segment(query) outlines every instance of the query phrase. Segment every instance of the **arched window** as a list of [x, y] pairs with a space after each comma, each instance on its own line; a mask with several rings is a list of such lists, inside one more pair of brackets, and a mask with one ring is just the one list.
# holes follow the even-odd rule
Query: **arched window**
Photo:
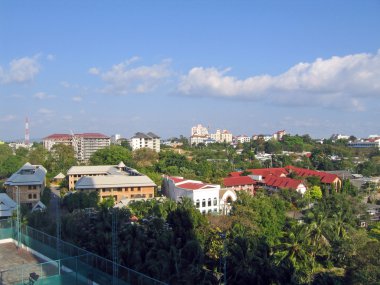
[[211, 198], [209, 198], [208, 201], [208, 205], [210, 208], [211, 204]]
[[202, 207], [206, 207], [206, 200], [204, 198], [202, 201]]
[[232, 199], [231, 196], [228, 196], [227, 199], [227, 203], [230, 204], [232, 203]]
[[198, 208], [200, 207], [200, 201], [198, 198], [196, 201], [196, 206], [195, 204], [196, 208]]
[[217, 199], [216, 196], [213, 200], [213, 206], [217, 206]]

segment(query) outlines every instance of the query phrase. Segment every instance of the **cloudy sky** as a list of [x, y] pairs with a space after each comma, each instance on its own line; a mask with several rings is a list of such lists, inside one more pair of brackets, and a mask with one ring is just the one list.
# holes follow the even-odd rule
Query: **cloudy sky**
[[283, 128], [291, 134], [309, 134], [314, 137], [327, 137], [334, 133], [352, 134], [363, 137], [380, 132], [380, 0], [355, 1], [295, 1], [183, 0], [149, 1], [33, 1], [1, 0], [0, 6], [0, 140], [22, 139], [25, 117], [29, 117], [31, 138], [41, 138], [53, 133], [86, 132], [100, 132], [110, 135], [119, 133], [128, 138], [138, 131], [153, 131], [164, 138], [182, 135], [188, 136], [193, 125], [200, 123], [214, 131], [218, 128], [230, 130], [234, 134], [272, 133]]

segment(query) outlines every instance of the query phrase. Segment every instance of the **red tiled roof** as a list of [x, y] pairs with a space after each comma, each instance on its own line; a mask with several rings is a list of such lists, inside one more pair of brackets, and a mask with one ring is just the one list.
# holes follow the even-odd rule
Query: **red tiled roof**
[[68, 134], [53, 134], [51, 135], [50, 135], [44, 138], [44, 140], [49, 139], [54, 139], [52, 140], [56, 139], [58, 140], [59, 139], [71, 139], [72, 136]]
[[301, 183], [302, 185], [302, 181], [301, 180], [297, 180], [285, 177], [280, 177], [270, 176], [265, 180], [265, 184], [272, 187], [276, 187], [282, 189], [287, 188], [296, 190]]
[[322, 183], [330, 184], [334, 182], [338, 176], [334, 174], [327, 173], [325, 172], [307, 169], [299, 168], [292, 166], [286, 166], [286, 170], [287, 169], [296, 173], [298, 176], [305, 177], [313, 176], [320, 177]]
[[250, 169], [246, 170], [248, 171], [255, 175], [260, 175], [264, 178], [271, 175], [279, 177], [282, 175], [287, 175], [288, 173], [288, 171], [284, 168], [263, 168], [259, 169]]
[[224, 186], [229, 187], [235, 186], [250, 185], [256, 184], [256, 183], [251, 177], [247, 176], [241, 176], [237, 177], [230, 177], [224, 178], [223, 182]]
[[186, 182], [188, 183], [179, 184], [181, 185], [176, 185], [176, 187], [189, 190], [196, 190], [208, 185], [201, 183]]
[[185, 179], [178, 177], [167, 177], [175, 183], [181, 182], [185, 180]]
[[[103, 134], [99, 133], [85, 133], [81, 134], [75, 134], [76, 137], [91, 138], [109, 138], [109, 137]], [[69, 134], [53, 134], [44, 138], [44, 140], [50, 139], [51, 140], [67, 139], [71, 139], [73, 135]]]

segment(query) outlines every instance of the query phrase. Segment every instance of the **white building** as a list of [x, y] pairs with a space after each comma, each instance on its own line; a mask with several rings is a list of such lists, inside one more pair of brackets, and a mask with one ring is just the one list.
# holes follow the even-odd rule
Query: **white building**
[[135, 150], [143, 148], [149, 148], [157, 152], [160, 152], [160, 137], [155, 134], [151, 132], [149, 132], [146, 134], [141, 132], [137, 132], [129, 141], [133, 151], [134, 150]]
[[197, 135], [200, 136], [207, 136], [209, 135], [208, 130], [208, 129], [200, 124], [198, 124], [198, 125], [191, 128], [191, 136]]
[[348, 147], [355, 148], [372, 148], [372, 147], [380, 149], [380, 138], [372, 138], [370, 139], [357, 141], [348, 143]]
[[99, 133], [85, 133], [81, 134], [54, 134], [44, 138], [43, 143], [44, 148], [50, 151], [55, 144], [63, 144], [68, 145], [73, 147], [75, 154], [76, 158], [81, 162], [87, 162], [90, 158], [93, 153], [100, 149], [110, 146], [110, 137]]
[[204, 143], [204, 145], [209, 138], [208, 135], [194, 135], [190, 137], [190, 145], [197, 145], [201, 143]]
[[236, 137], [236, 141], [240, 143], [249, 143], [251, 141], [251, 137], [250, 137], [246, 135], [240, 135]]
[[187, 180], [182, 177], [165, 177], [163, 191], [167, 197], [178, 202], [183, 198], [186, 197], [190, 198], [193, 202], [196, 208], [203, 214], [210, 213], [219, 214], [220, 208], [220, 185], [206, 184], [200, 181], [192, 180]]
[[211, 139], [213, 139], [217, 142], [221, 143], [225, 142], [226, 143], [231, 143], [233, 138], [231, 133], [227, 130], [223, 130], [217, 129], [216, 133], [214, 134], [210, 134]]

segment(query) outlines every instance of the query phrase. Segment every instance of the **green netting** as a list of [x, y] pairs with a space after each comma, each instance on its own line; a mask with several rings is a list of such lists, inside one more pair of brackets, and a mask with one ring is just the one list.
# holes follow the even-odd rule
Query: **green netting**
[[[152, 278], [123, 266], [117, 264], [117, 270], [118, 274], [114, 279], [113, 274], [113, 262], [69, 243], [63, 241], [58, 241], [57, 238], [27, 226], [23, 226], [21, 233], [21, 240], [22, 244], [52, 260], [48, 262], [37, 264], [25, 265], [11, 269], [6, 271], [0, 272], [0, 283], [5, 285], [12, 284], [91, 284], [93, 283], [111, 285], [109, 284], [125, 285], [129, 284], [148, 285], [160, 285], [165, 283]], [[17, 233], [12, 229], [12, 222], [8, 220], [7, 222], [0, 221], [0, 239], [9, 238], [16, 240]], [[29, 280], [31, 273], [35, 273], [39, 277], [37, 281]], [[60, 249], [58, 253], [57, 248]]]

